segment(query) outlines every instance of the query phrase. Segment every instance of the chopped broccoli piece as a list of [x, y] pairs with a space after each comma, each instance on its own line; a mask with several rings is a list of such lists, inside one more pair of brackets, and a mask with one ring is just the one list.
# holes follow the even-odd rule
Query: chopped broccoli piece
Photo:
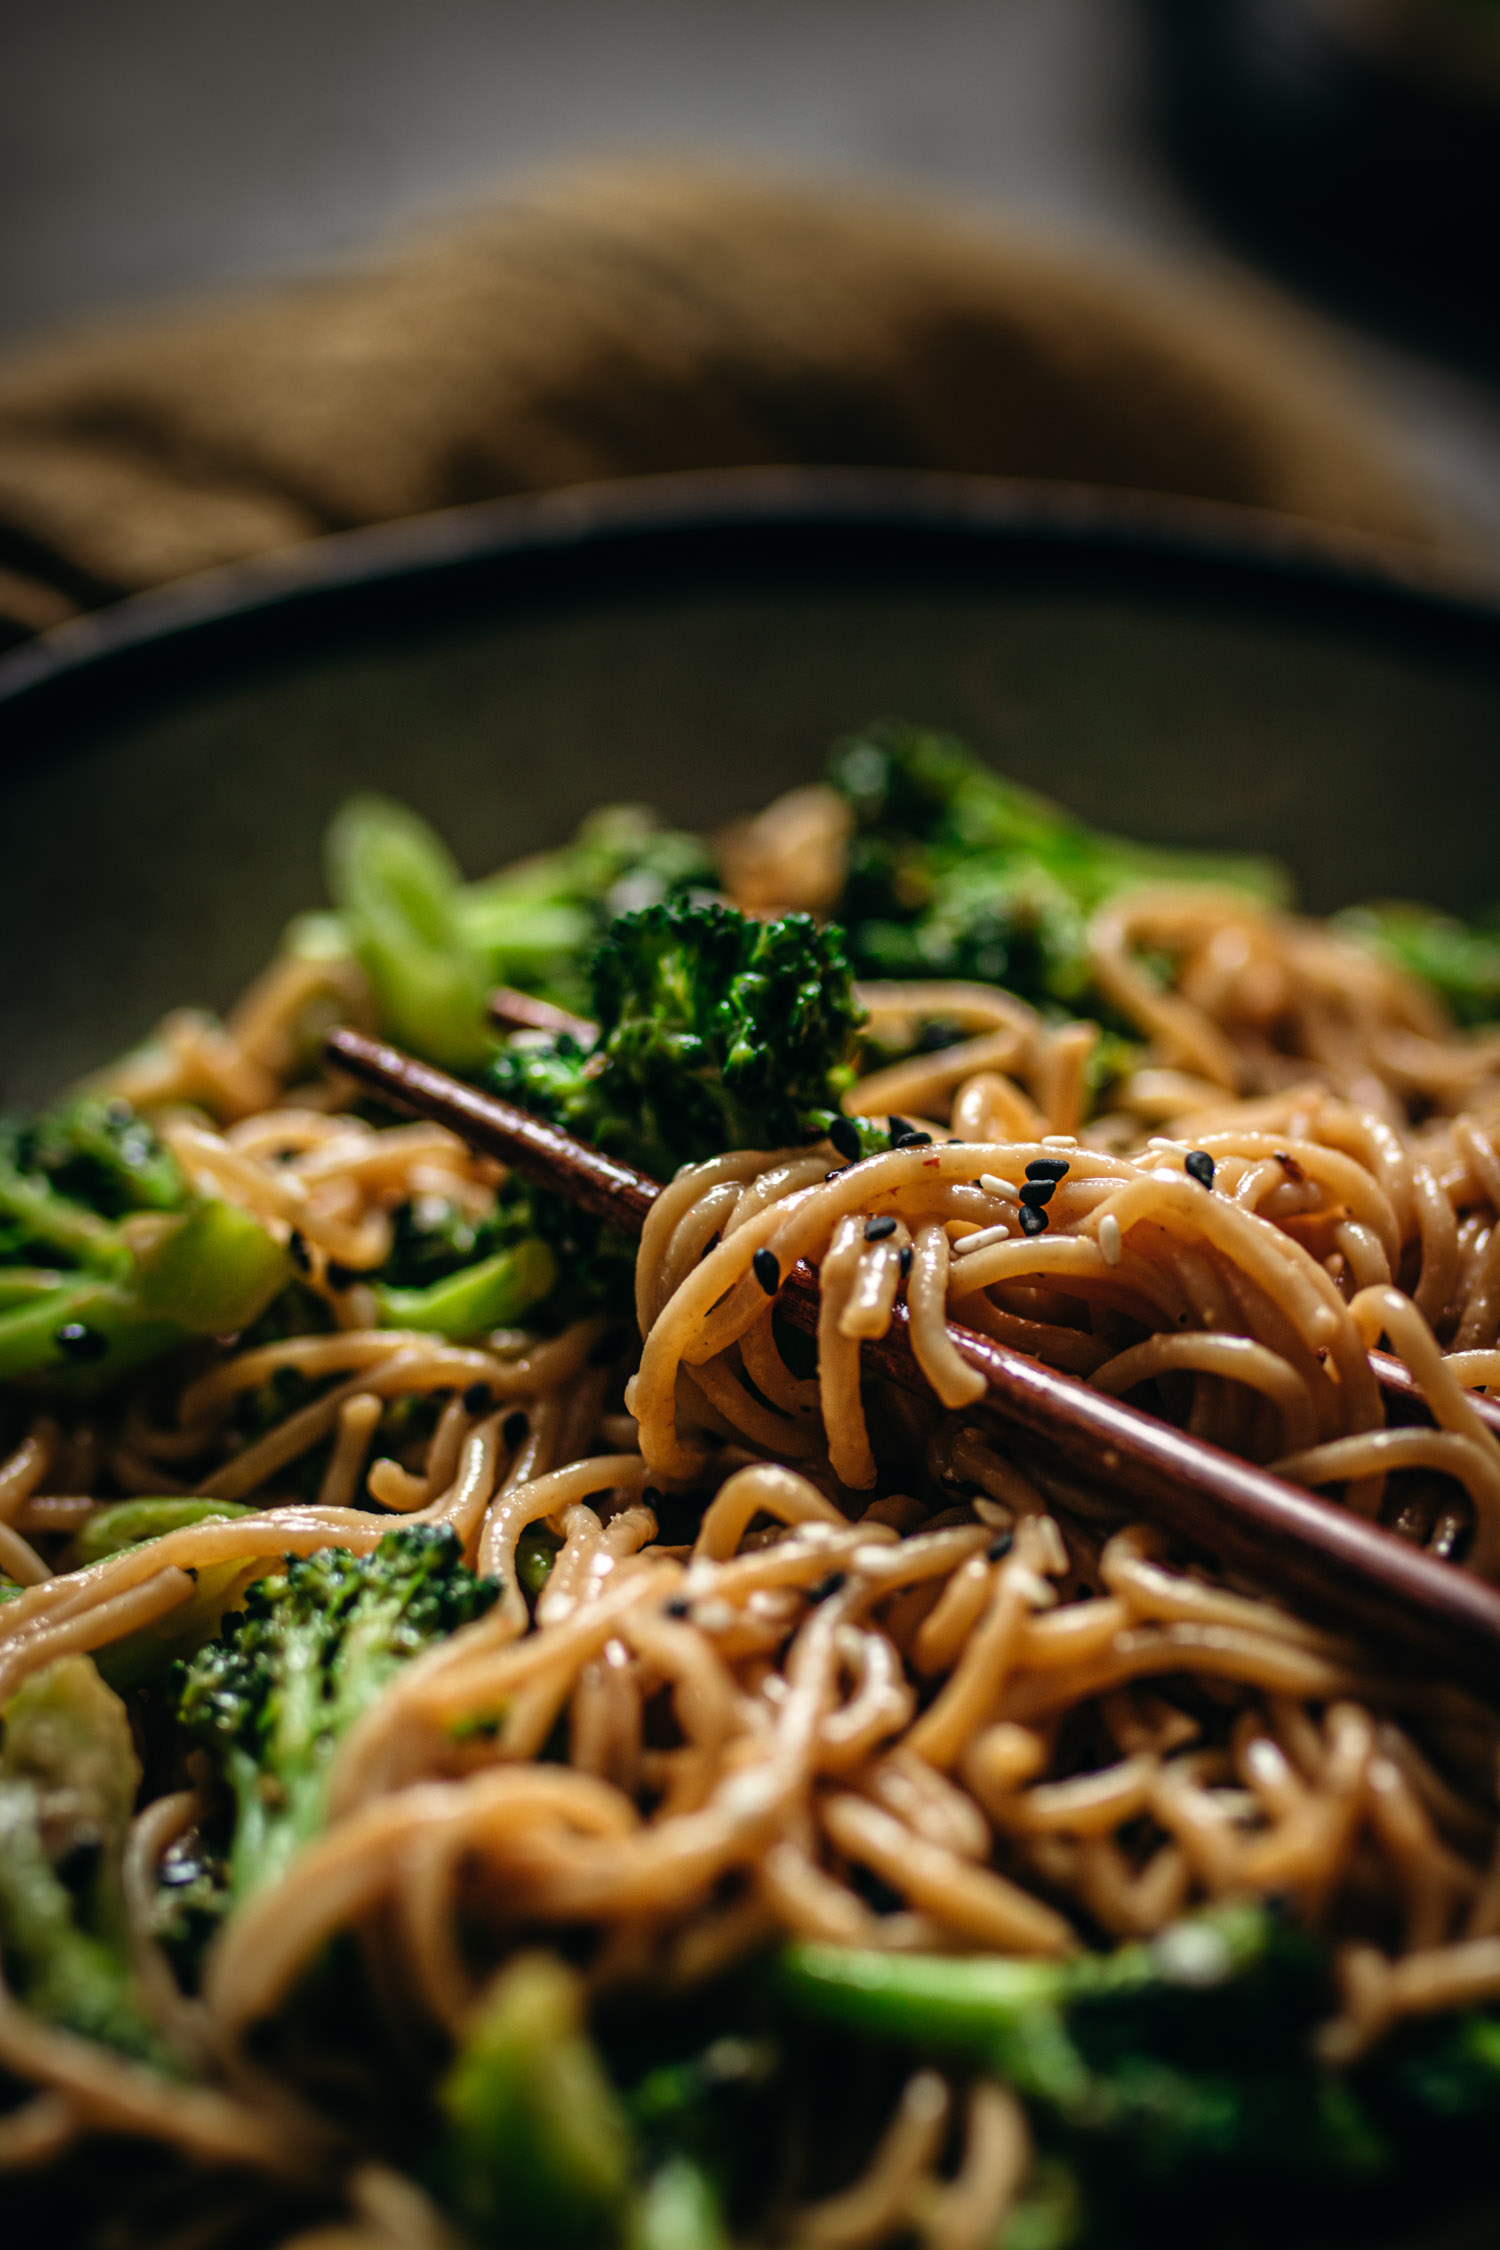
[[224, 1616], [218, 1637], [178, 1671], [178, 1718], [186, 1734], [212, 1751], [236, 1801], [235, 1832], [230, 1854], [230, 1888], [236, 1901], [278, 1878], [323, 1822], [329, 1770], [339, 1743], [407, 1659], [484, 1613], [499, 1589], [466, 1568], [452, 1528], [412, 1524], [392, 1531], [365, 1557], [332, 1548], [289, 1560], [284, 1571], [257, 1581], [246, 1593], [243, 1612]]
[[126, 1548], [205, 1521], [227, 1521], [254, 1511], [246, 1504], [189, 1496], [167, 1496], [129, 1499], [100, 1508], [83, 1527], [74, 1543], [77, 1565], [85, 1566]]
[[1109, 1025], [1111, 1016], [1094, 989], [1086, 944], [1086, 918], [1110, 896], [1132, 883], [1157, 879], [1227, 883], [1277, 904], [1286, 898], [1286, 879], [1273, 864], [1255, 858], [1148, 849], [1093, 830], [1047, 800], [995, 775], [952, 737], [890, 720], [835, 745], [828, 778], [852, 809], [855, 825], [845, 891], [839, 908], [856, 974], [875, 977], [959, 977], [1001, 984], [1039, 1008], [1097, 1015]]
[[191, 1196], [174, 1162], [127, 1103], [81, 1099], [33, 1123], [0, 1123], [0, 1381], [26, 1377], [90, 1389], [191, 1337], [241, 1331], [261, 1314], [289, 1277], [286, 1254], [256, 1220], [228, 1203]]
[[481, 1218], [459, 1203], [437, 1194], [421, 1194], [400, 1205], [392, 1215], [392, 1248], [377, 1277], [386, 1286], [399, 1289], [424, 1288], [490, 1256], [527, 1235], [526, 1213], [516, 1211], [502, 1190], [491, 1213]]
[[1200, 2168], [1243, 2167], [1263, 2177], [1367, 2179], [1388, 2161], [1384, 2144], [1348, 2083], [1318, 2069], [1310, 2058], [1310, 2033], [1329, 2002], [1326, 1957], [1316, 1943], [1277, 1912], [1249, 1904], [1217, 1910], [1175, 1926], [1153, 1942], [1059, 1963], [868, 1954], [814, 1946], [793, 1947], [782, 1966], [784, 1987], [794, 2007], [878, 2033], [973, 2054], [1011, 2085], [1058, 2130], [1070, 2158], [1104, 2150], [1140, 2184], [1180, 2186]]
[[841, 1095], [853, 1079], [853, 1051], [861, 1018], [839, 934], [799, 914], [763, 924], [717, 904], [657, 906], [616, 919], [594, 957], [591, 973], [599, 1039], [587, 1056], [569, 1036], [511, 1044], [490, 1073], [495, 1090], [660, 1177], [728, 1148], [773, 1147], [819, 1136], [838, 1115]]
[[457, 910], [461, 873], [437, 835], [417, 815], [389, 800], [372, 795], [353, 798], [335, 818], [327, 842], [328, 886], [343, 915], [350, 943], [369, 980], [384, 1029], [436, 1063], [461, 1070], [477, 1066], [493, 1044], [485, 1028], [484, 1005], [489, 978], [481, 951], [470, 939]]
[[60, 1193], [110, 1219], [135, 1211], [172, 1211], [181, 1207], [186, 1194], [179, 1166], [145, 1120], [122, 1099], [82, 1094], [20, 1128], [0, 1129], [0, 1143], [13, 1136], [19, 1170], [44, 1177]]
[[[841, 2025], [854, 2034], [965, 2057], [1007, 2081], [1027, 2103], [1043, 2154], [1034, 2211], [1017, 2211], [1005, 2248], [1118, 2239], [1096, 2219], [1107, 2210], [1123, 2243], [1152, 2240], [1165, 2212], [1183, 2212], [1207, 2191], [1232, 2184], [1247, 2213], [1276, 2208], [1276, 2197], [1322, 2189], [1353, 2214], [1429, 2199], [1435, 2152], [1440, 2150], [1449, 2200], [1490, 2191], [1478, 2122], [1500, 2112], [1500, 2020], [1477, 2010], [1413, 2023], [1344, 2074], [1318, 2064], [1310, 2035], [1334, 2003], [1326, 1950], [1277, 1908], [1247, 1902], [1211, 1910], [1174, 1925], [1151, 1942], [1057, 1963], [906, 1956], [796, 1944], [782, 1956], [777, 1989], [794, 2014]], [[1039, 2190], [1052, 2165], [1060, 2167], [1046, 2196]]]
[[331, 826], [327, 848], [329, 887], [339, 912], [294, 923], [287, 942], [297, 951], [348, 949], [366, 972], [384, 1031], [444, 1067], [465, 1071], [480, 1066], [495, 1046], [483, 1013], [486, 993], [495, 984], [513, 984], [576, 1005], [586, 990], [585, 962], [611, 916], [713, 885], [716, 871], [700, 839], [662, 827], [647, 809], [631, 806], [604, 808], [586, 820], [573, 842], [468, 885], [439, 836], [411, 810], [382, 797], [365, 794], [346, 803]]
[[533, 1236], [421, 1288], [400, 1288], [378, 1283], [375, 1290], [380, 1325], [438, 1333], [460, 1342], [512, 1324], [548, 1296], [558, 1277], [557, 1259], [545, 1242]]
[[1500, 1020], [1500, 932], [1493, 914], [1472, 927], [1452, 917], [1415, 905], [1391, 902], [1351, 909], [1338, 918], [1342, 927], [1365, 941], [1403, 970], [1427, 983], [1438, 993], [1461, 1025], [1474, 1026]]
[[[579, 1978], [553, 1954], [522, 1955], [503, 1971], [481, 2006], [440, 2093], [449, 2133], [438, 2164], [446, 2193], [483, 2243], [534, 2250], [582, 2250], [614, 2240], [633, 2162], [630, 2135], [623, 2111], [585, 2028]], [[653, 2250], [697, 2250], [680, 2231], [652, 2239]]]
[[0, 1936], [8, 1979], [25, 2005], [46, 2019], [138, 2059], [162, 2064], [168, 2059], [136, 1993], [121, 1882], [121, 1859], [141, 1773], [126, 1712], [87, 1657], [68, 1654], [27, 1680], [4, 1709], [4, 1741], [0, 1756]]

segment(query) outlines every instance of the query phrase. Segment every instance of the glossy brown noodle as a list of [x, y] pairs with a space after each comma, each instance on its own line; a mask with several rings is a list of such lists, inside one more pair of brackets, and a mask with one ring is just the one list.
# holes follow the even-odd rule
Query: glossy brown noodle
[[[493, 1612], [406, 1670], [340, 1751], [329, 1828], [215, 1943], [201, 2002], [184, 2001], [148, 1933], [154, 1866], [203, 1809], [189, 1791], [144, 1807], [127, 1875], [146, 1996], [200, 2081], [192, 2096], [0, 2005], [0, 2065], [39, 2090], [0, 2124], [0, 2156], [34, 2164], [106, 2123], [201, 2155], [320, 2177], [343, 2172], [314, 2119], [236, 2059], [335, 1931], [382, 1929], [387, 2006], [453, 2033], [521, 1933], [593, 1931], [593, 1987], [692, 1985], [780, 1933], [849, 1945], [1059, 1955], [1086, 1939], [1154, 1933], [1199, 1902], [1246, 1894], [1290, 1898], [1335, 1947], [1343, 2006], [1319, 2037], [1330, 2061], [1355, 2057], [1402, 2015], [1500, 1997], [1495, 1721], [1441, 1682], [1387, 1677], [1377, 1656], [1174, 1557], [1100, 1493], [1062, 1486], [965, 1424], [978, 1382], [946, 1343], [947, 1313], [1500, 1575], [1500, 1449], [1468, 1395], [1500, 1373], [1500, 1040], [1455, 1035], [1428, 995], [1331, 932], [1212, 893], [1150, 890], [1107, 910], [1090, 933], [1100, 983], [1152, 1045], [1105, 1115], [1084, 1124], [1091, 1026], [1050, 1027], [1005, 993], [968, 985], [873, 987], [871, 1028], [893, 1044], [925, 1021], [957, 1026], [954, 1045], [872, 1073], [847, 1105], [933, 1136], [850, 1168], [829, 1147], [733, 1153], [679, 1175], [651, 1213], [639, 1259], [640, 1364], [592, 1321], [547, 1340], [503, 1333], [474, 1348], [375, 1328], [369, 1292], [328, 1269], [378, 1265], [398, 1203], [429, 1192], [485, 1211], [497, 1174], [432, 1126], [378, 1132], [283, 1089], [279, 1071], [311, 989], [287, 968], [226, 1031], [181, 1018], [126, 1076], [192, 1177], [303, 1240], [338, 1329], [218, 1358], [170, 1406], [64, 1432], [42, 1417], [0, 1468], [0, 1563], [29, 1590], [0, 1610], [0, 1696], [58, 1657], [98, 1648], [216, 1588], [223, 1601], [280, 1555], [333, 1542], [368, 1550], [396, 1517], [448, 1523], [504, 1591]], [[872, 2137], [868, 2170], [844, 2192], [784, 2217], [789, 2239], [854, 2250], [915, 2228], [928, 2250], [983, 2250], [1027, 2173], [1025, 2118], [1002, 2087], [920, 2070]], [[255, 1505], [88, 1567], [53, 1572], [105, 1492], [189, 1491]], [[441, 2241], [441, 2222], [370, 2164], [347, 2175], [351, 2215], [322, 2245]], [[821, 1270], [817, 1374], [793, 1371], [754, 1257]], [[903, 1291], [933, 1405], [869, 1397], [859, 1359]], [[252, 1444], [235, 1449], [234, 1402], [285, 1367], [328, 1387]], [[1437, 1427], [1388, 1427], [1366, 1354], [1382, 1337], [1413, 1371]], [[789, 865], [805, 888], [833, 831], [817, 804], [784, 821]], [[423, 1391], [444, 1401], [428, 1437], [382, 1451], [387, 1404]], [[517, 1581], [517, 1542], [541, 1523], [558, 1549], [533, 1615]], [[1038, 1159], [1067, 1165], [1038, 1234], [1020, 1230], [1020, 1192]], [[331, 1440], [318, 1498], [293, 1501], [278, 1480]], [[691, 1497], [699, 1527], [688, 1546], [659, 1535], [664, 1495]], [[1165, 992], [1139, 965], [1145, 947], [1177, 963]], [[758, 906], [777, 863], [760, 851]], [[540, 1756], [562, 1726], [568, 1760]]]

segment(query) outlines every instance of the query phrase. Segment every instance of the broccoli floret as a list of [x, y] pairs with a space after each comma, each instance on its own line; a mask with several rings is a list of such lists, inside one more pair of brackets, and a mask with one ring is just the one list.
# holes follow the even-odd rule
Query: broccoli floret
[[1147, 849], [1092, 829], [1047, 800], [997, 776], [951, 736], [890, 720], [834, 746], [829, 783], [849, 804], [854, 820], [845, 893], [839, 907], [856, 973], [874, 977], [960, 977], [1001, 984], [1038, 1008], [1110, 1017], [1092, 983], [1086, 943], [1086, 917], [1128, 883], [1159, 879], [1227, 883], [1277, 903], [1286, 898], [1286, 879], [1274, 865], [1258, 859]]
[[490, 1074], [495, 1090], [660, 1177], [729, 1148], [773, 1147], [818, 1136], [832, 1123], [854, 1074], [853, 1055], [861, 1016], [839, 933], [799, 914], [763, 924], [718, 904], [675, 904], [625, 915], [613, 922], [592, 963], [592, 1002], [600, 1033], [587, 1055], [570, 1036], [511, 1044]]
[[252, 1217], [227, 1203], [195, 1197], [146, 1123], [123, 1102], [83, 1098], [38, 1120], [0, 1122], [0, 1380], [30, 1378], [93, 1388], [190, 1337], [238, 1332], [258, 1317], [287, 1280], [290, 1271], [284, 1251]]
[[1493, 912], [1471, 927], [1457, 919], [1416, 905], [1393, 903], [1353, 908], [1339, 918], [1340, 924], [1406, 972], [1426, 982], [1441, 996], [1460, 1025], [1475, 1026], [1500, 1020], [1500, 914]]
[[25, 2005], [46, 2019], [144, 2061], [164, 2063], [167, 2057], [136, 1993], [121, 1882], [121, 1860], [140, 1776], [127, 1713], [86, 1656], [68, 1654], [28, 1680], [6, 1705], [0, 1765], [0, 1939], [7, 1978]]
[[[1335, 2004], [1324, 1947], [1278, 1908], [1248, 1902], [1209, 1911], [1172, 1926], [1153, 1941], [1061, 1962], [920, 1957], [793, 1945], [782, 1958], [778, 1988], [794, 2014], [815, 2017], [861, 2035], [963, 2057], [1002, 2078], [1026, 2100], [1045, 2160], [1063, 2166], [1090, 2213], [1109, 2212], [1123, 2242], [1155, 2240], [1164, 2213], [1181, 2213], [1205, 2193], [1232, 2186], [1241, 2216], [1314, 2191], [1337, 2197], [1346, 2214], [1423, 2207], [1439, 2157], [1449, 2202], [1488, 2191], [1484, 2138], [1474, 2128], [1500, 2111], [1500, 2020], [1479, 2010], [1413, 2023], [1345, 2073], [1318, 2064], [1311, 2035]], [[1082, 2239], [1097, 2240], [1092, 2217]]]
[[124, 1099], [82, 1094], [22, 1126], [0, 1127], [0, 1145], [7, 1145], [19, 1170], [43, 1177], [59, 1193], [110, 1219], [135, 1211], [175, 1211], [186, 1201], [186, 1189], [179, 1166], [147, 1122]]
[[975, 2055], [1029, 2101], [1071, 2163], [1110, 2166], [1145, 2187], [1181, 2189], [1202, 2172], [1243, 2171], [1261, 2179], [1367, 2179], [1387, 2165], [1390, 2153], [1351, 2086], [1311, 2060], [1310, 2034], [1331, 2000], [1325, 1955], [1315, 1942], [1278, 1912], [1246, 1904], [1175, 1925], [1154, 1942], [1057, 1963], [865, 1955], [818, 1947], [793, 1947], [782, 1972], [793, 2006], [871, 2031]]
[[334, 1547], [287, 1561], [286, 1569], [249, 1587], [242, 1612], [225, 1616], [217, 1638], [178, 1670], [178, 1718], [186, 1733], [213, 1753], [235, 1799], [235, 1827], [229, 1862], [231, 1899], [237, 1901], [280, 1877], [295, 1854], [322, 1826], [330, 1766], [339, 1743], [407, 1659], [484, 1613], [499, 1589], [464, 1566], [457, 1537], [449, 1526], [409, 1525], [390, 1532], [370, 1555], [356, 1556]]

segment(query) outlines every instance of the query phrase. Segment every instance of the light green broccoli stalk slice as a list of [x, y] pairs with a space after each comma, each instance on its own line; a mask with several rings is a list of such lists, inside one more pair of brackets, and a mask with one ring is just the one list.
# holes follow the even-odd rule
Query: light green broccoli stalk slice
[[462, 1070], [478, 1065], [494, 1043], [485, 1026], [484, 1003], [490, 980], [481, 950], [471, 941], [456, 908], [462, 877], [446, 847], [424, 821], [391, 800], [372, 795], [356, 797], [344, 806], [329, 831], [326, 854], [329, 889], [342, 912], [347, 937], [369, 980], [383, 1029], [404, 1045], [446, 1067]]
[[[509, 1963], [484, 1998], [439, 2094], [448, 2132], [438, 2165], [445, 2194], [481, 2243], [509, 2250], [589, 2250], [618, 2240], [632, 2168], [631, 2139], [623, 2111], [585, 2028], [581, 1985], [575, 1973], [551, 1953], [532, 1953]], [[713, 2250], [715, 2237], [667, 2225], [667, 2213], [658, 2207], [653, 2231], [641, 2238], [644, 2250]]]

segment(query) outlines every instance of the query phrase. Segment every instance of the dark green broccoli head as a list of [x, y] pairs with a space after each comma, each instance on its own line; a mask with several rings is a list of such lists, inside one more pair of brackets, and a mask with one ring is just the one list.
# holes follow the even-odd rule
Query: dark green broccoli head
[[1281, 873], [1263, 861], [1139, 847], [1091, 828], [1046, 799], [994, 774], [953, 737], [890, 720], [836, 744], [828, 776], [855, 818], [845, 893], [840, 906], [856, 974], [889, 977], [959, 977], [1000, 984], [1039, 1008], [1110, 1018], [1093, 986], [1086, 939], [1087, 916], [1129, 883], [1151, 879], [1226, 882], [1273, 901], [1286, 895]]
[[122, 1099], [81, 1094], [29, 1122], [0, 1125], [0, 1145], [21, 1173], [42, 1176], [54, 1191], [112, 1220], [134, 1211], [173, 1211], [186, 1202], [187, 1189], [179, 1167], [146, 1120]]
[[1440, 996], [1460, 1024], [1472, 1027], [1500, 1019], [1500, 929], [1496, 910], [1472, 927], [1450, 916], [1417, 905], [1395, 902], [1352, 909], [1339, 918], [1343, 927], [1401, 969], [1429, 984]]
[[239, 1802], [230, 1871], [233, 1892], [240, 1896], [278, 1875], [324, 1819], [327, 1772], [339, 1743], [404, 1662], [484, 1613], [499, 1589], [464, 1566], [457, 1535], [448, 1527], [413, 1523], [392, 1531], [366, 1556], [331, 1547], [287, 1562], [285, 1570], [254, 1583], [240, 1612], [224, 1616], [219, 1637], [178, 1670], [178, 1720], [187, 1734], [214, 1753]]
[[599, 1038], [587, 1056], [572, 1039], [524, 1040], [508, 1049], [491, 1076], [497, 1091], [661, 1177], [726, 1149], [782, 1146], [816, 1136], [831, 1123], [850, 1082], [861, 1016], [840, 934], [798, 914], [763, 924], [719, 904], [655, 906], [615, 920], [593, 959], [592, 986]]

